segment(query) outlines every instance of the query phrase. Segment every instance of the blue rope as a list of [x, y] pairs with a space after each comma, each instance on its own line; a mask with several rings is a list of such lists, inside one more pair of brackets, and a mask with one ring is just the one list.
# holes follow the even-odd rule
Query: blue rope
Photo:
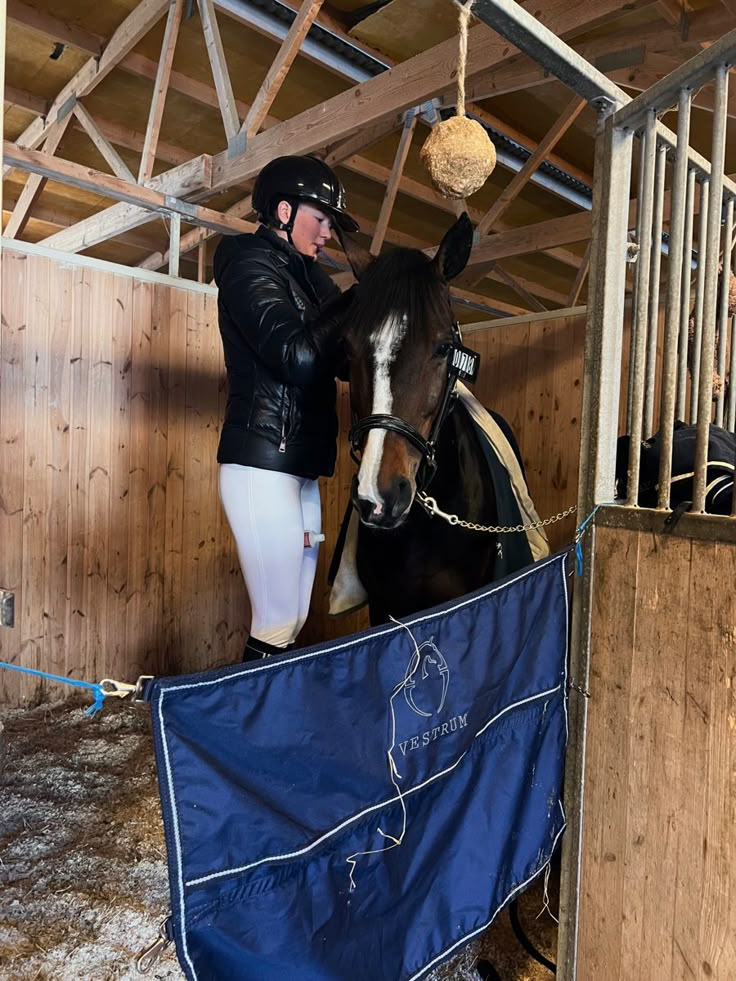
[[580, 524], [577, 529], [575, 537], [575, 562], [576, 576], [582, 576], [583, 570], [583, 565], [582, 538], [586, 531], [588, 526], [595, 516], [597, 512], [601, 507], [613, 505], [614, 502], [602, 502], [597, 504], [584, 520]]
[[94, 703], [85, 710], [85, 714], [94, 717], [103, 705], [105, 694], [102, 685], [56, 675], [29, 668], [23, 667], [0, 661], [0, 667], [35, 676], [80, 688], [84, 688], [92, 691], [94, 695]]

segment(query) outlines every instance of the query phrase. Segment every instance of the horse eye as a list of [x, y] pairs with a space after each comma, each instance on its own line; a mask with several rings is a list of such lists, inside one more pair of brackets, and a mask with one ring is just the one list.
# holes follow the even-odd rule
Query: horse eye
[[451, 343], [446, 341], [438, 345], [434, 352], [434, 356], [438, 358], [445, 358], [449, 353], [452, 346]]

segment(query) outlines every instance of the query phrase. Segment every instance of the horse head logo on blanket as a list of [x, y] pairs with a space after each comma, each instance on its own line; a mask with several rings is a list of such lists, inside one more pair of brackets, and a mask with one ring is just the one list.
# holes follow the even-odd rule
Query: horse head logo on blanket
[[427, 718], [440, 713], [444, 706], [449, 683], [449, 668], [442, 654], [431, 639], [421, 644], [418, 649], [419, 661], [415, 670], [404, 686], [404, 694], [407, 704], [417, 715]]

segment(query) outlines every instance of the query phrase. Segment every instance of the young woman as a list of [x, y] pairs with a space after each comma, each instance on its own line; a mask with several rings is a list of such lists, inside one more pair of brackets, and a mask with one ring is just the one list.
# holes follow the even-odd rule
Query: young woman
[[228, 404], [218, 451], [220, 498], [235, 539], [252, 610], [251, 630], [243, 660], [266, 656], [293, 643], [307, 617], [316, 568], [318, 544], [305, 545], [304, 532], [322, 530], [318, 478], [334, 473], [337, 429], [335, 374], [337, 366], [336, 325], [349, 302], [315, 261], [335, 225], [352, 232], [358, 227], [345, 211], [344, 189], [329, 166], [311, 156], [284, 156], [269, 162], [256, 180], [252, 202], [261, 224], [254, 234], [223, 237], [214, 257], [215, 278], [219, 289], [219, 320], [228, 378]]

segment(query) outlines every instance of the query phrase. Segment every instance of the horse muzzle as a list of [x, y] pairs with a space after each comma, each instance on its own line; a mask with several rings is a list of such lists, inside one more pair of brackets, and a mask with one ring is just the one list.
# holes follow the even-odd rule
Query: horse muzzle
[[360, 496], [358, 492], [358, 481], [354, 480], [351, 492], [351, 499], [364, 525], [375, 529], [390, 530], [397, 528], [406, 520], [412, 505], [416, 489], [413, 481], [403, 476], [396, 476], [384, 490], [379, 494], [380, 500]]

